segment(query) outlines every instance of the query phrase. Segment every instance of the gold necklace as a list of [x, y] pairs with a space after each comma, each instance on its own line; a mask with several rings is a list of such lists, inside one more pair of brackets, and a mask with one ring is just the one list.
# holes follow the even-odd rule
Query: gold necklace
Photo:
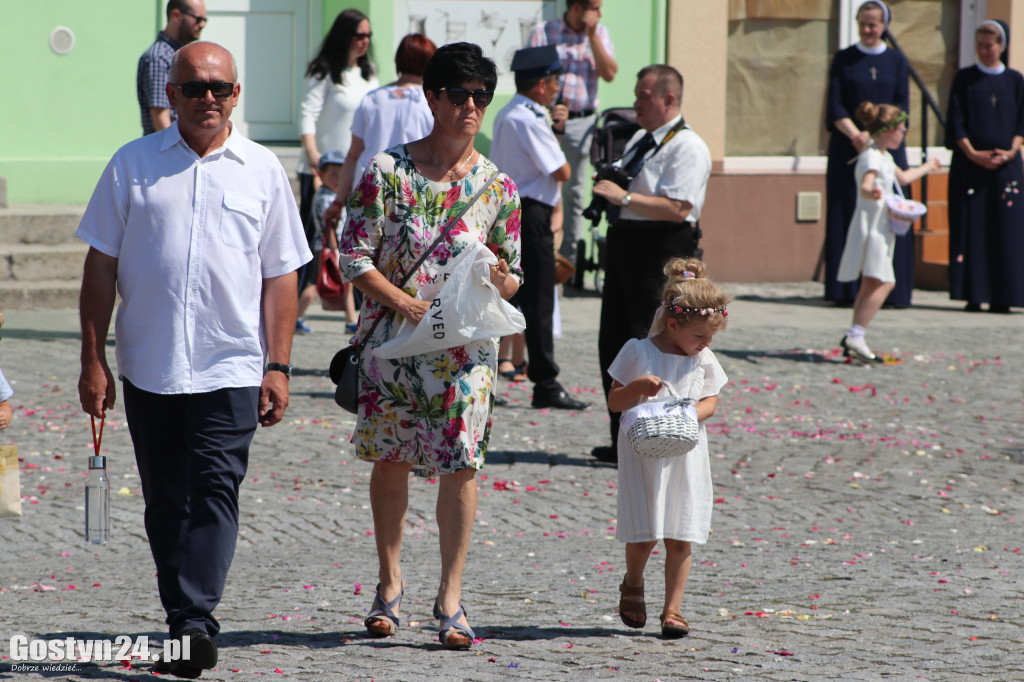
[[449, 167], [445, 166], [440, 163], [427, 142], [425, 144], [432, 159], [436, 166], [443, 170], [450, 177], [453, 182], [456, 179], [459, 173], [474, 155], [475, 149], [471, 149], [470, 153], [460, 166], [454, 170], [449, 170]]

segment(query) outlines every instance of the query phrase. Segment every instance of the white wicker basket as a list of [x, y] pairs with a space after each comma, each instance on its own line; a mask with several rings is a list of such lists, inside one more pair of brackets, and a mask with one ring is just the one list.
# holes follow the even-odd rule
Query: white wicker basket
[[890, 230], [897, 235], [904, 235], [909, 231], [913, 223], [927, 212], [927, 208], [923, 203], [895, 194], [888, 194], [886, 198], [886, 204], [890, 219]]
[[[683, 406], [697, 403], [696, 399], [689, 397], [679, 397], [670, 383], [662, 381], [662, 385], [670, 392], [669, 397], [646, 401], [623, 413], [620, 428], [624, 429], [634, 452], [643, 457], [660, 458], [684, 455], [695, 447], [699, 441], [700, 427], [695, 419], [684, 413]], [[698, 395], [703, 386], [703, 369], [698, 369], [689, 394]]]

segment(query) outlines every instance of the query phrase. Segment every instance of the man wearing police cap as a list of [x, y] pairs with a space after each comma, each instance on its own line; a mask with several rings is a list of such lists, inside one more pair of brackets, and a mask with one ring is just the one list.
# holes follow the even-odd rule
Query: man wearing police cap
[[571, 170], [553, 129], [564, 129], [566, 110], [561, 107], [554, 122], [549, 109], [558, 93], [558, 77], [561, 67], [556, 48], [552, 46], [519, 49], [513, 57], [511, 69], [514, 73], [517, 93], [496, 117], [490, 158], [517, 183], [522, 205], [522, 263], [524, 278], [518, 293], [510, 301], [522, 309], [527, 325], [525, 332], [529, 362], [527, 376], [534, 384], [532, 404], [534, 408], [585, 409], [590, 404], [570, 397], [557, 379], [559, 368], [554, 359], [553, 322], [555, 288], [554, 241], [552, 230], [552, 215], [560, 203], [560, 183], [570, 177]]

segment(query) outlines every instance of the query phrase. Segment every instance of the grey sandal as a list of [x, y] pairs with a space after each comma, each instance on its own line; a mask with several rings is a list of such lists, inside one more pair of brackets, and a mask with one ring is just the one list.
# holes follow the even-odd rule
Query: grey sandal
[[433, 610], [433, 616], [442, 622], [439, 628], [439, 637], [444, 648], [450, 650], [468, 650], [476, 637], [474, 631], [467, 625], [463, 625], [457, 622], [460, 617], [466, 614], [463, 604], [459, 603], [459, 610], [452, 616], [445, 615], [440, 610], [435, 599]]
[[399, 617], [393, 611], [399, 606], [404, 595], [404, 584], [399, 595], [390, 602], [384, 602], [380, 592], [380, 584], [378, 583], [374, 599], [371, 608], [373, 609], [364, 621], [364, 625], [371, 636], [382, 637], [392, 636], [396, 633], [400, 623]]

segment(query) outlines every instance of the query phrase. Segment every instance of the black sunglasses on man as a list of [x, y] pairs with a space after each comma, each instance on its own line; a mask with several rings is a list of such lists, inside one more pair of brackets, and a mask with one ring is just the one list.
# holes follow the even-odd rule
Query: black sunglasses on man
[[188, 16], [194, 19], [197, 24], [202, 23], [207, 23], [207, 16], [197, 15], [192, 13], [184, 10], [179, 10], [181, 14]]
[[207, 91], [211, 92], [215, 98], [224, 99], [232, 95], [234, 89], [235, 83], [227, 82], [213, 82], [192, 81], [184, 83], [171, 83], [176, 87], [178, 87], [184, 97], [196, 99], [204, 97]]

